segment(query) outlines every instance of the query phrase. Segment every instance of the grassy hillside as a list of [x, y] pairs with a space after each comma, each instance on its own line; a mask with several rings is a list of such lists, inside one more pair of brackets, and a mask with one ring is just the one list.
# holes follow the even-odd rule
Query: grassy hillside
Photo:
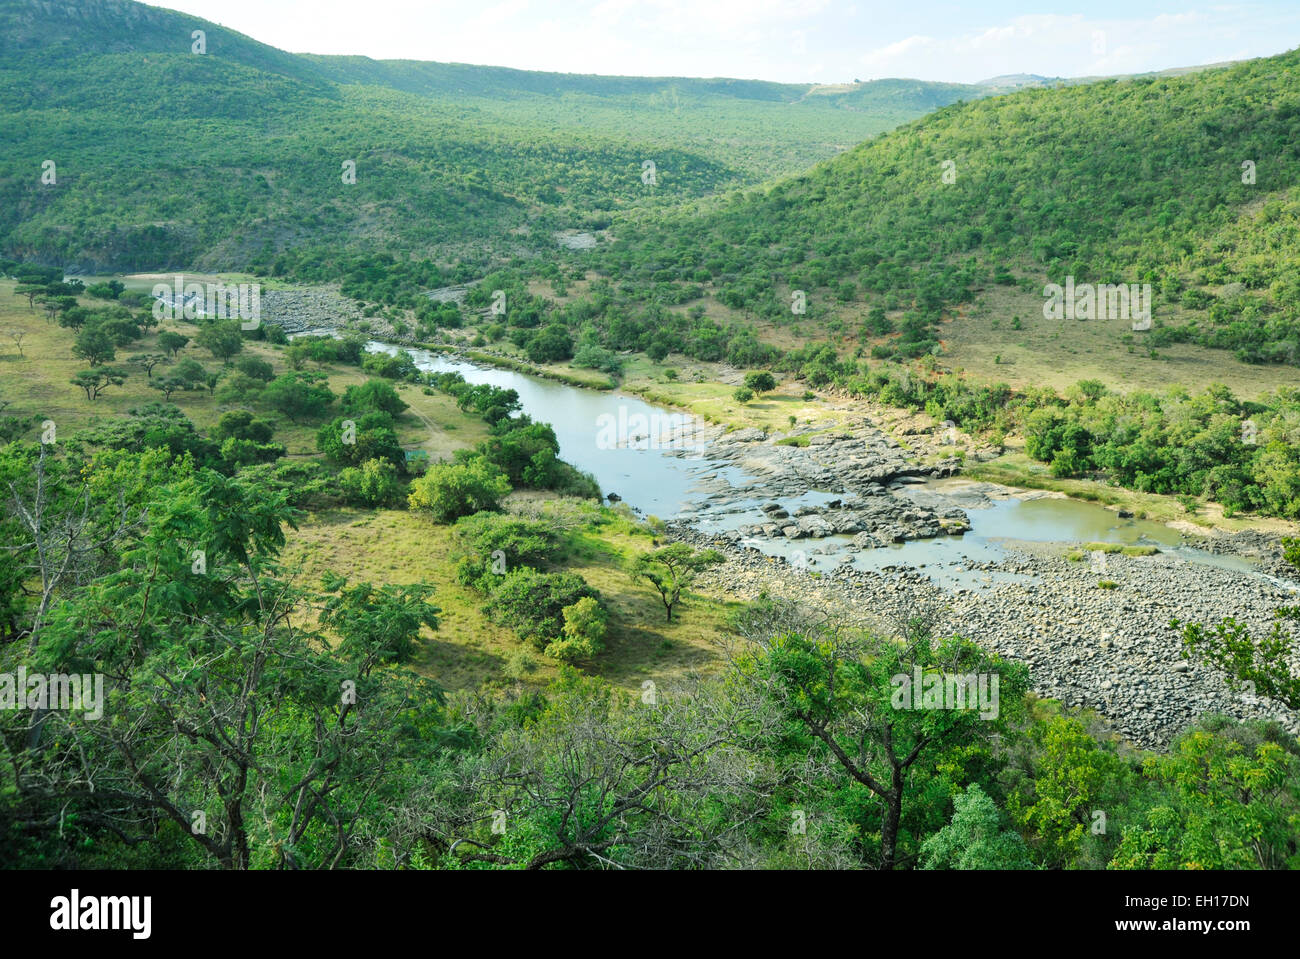
[[[329, 501], [338, 484], [331, 478], [322, 504], [307, 509], [287, 536], [285, 560], [296, 581], [311, 586], [332, 570], [357, 579], [400, 584], [431, 583], [442, 612], [439, 632], [424, 637], [412, 666], [449, 688], [475, 688], [490, 679], [543, 685], [557, 675], [558, 662], [532, 653], [510, 629], [493, 623], [483, 612], [484, 596], [457, 582], [452, 557], [458, 546], [452, 526], [434, 524], [427, 515], [403, 508], [364, 509]], [[87, 364], [72, 353], [76, 335], [12, 295], [13, 283], [0, 280], [0, 427], [5, 441], [36, 441], [46, 421], [54, 422], [58, 442], [80, 442], [98, 428], [111, 429], [133, 419], [136, 411], [164, 399], [150, 384], [190, 358], [229, 382], [237, 372], [192, 344], [147, 374], [134, 359], [161, 351], [157, 335], [169, 328], [193, 337], [199, 327], [188, 322], [169, 323], [116, 352], [114, 367], [128, 372], [125, 381], [92, 400], [69, 382]], [[587, 668], [617, 684], [634, 690], [651, 670], [658, 678], [712, 665], [717, 655], [711, 644], [731, 605], [715, 597], [701, 597], [671, 623], [665, 623], [657, 595], [626, 572], [631, 556], [650, 548], [651, 534], [629, 515], [533, 491], [518, 491], [507, 505], [529, 515], [540, 509], [570, 514], [573, 544], [562, 565], [598, 589], [611, 618], [605, 649]], [[296, 421], [278, 414], [252, 395], [235, 396], [219, 388], [176, 391], [169, 400], [202, 436], [217, 437], [222, 415], [248, 409], [273, 426], [273, 440], [286, 449], [275, 465], [286, 470], [316, 462], [329, 469], [316, 444], [318, 428], [340, 410]], [[425, 451], [432, 462], [450, 459], [457, 450], [471, 449], [489, 435], [484, 421], [462, 410], [448, 394], [399, 381], [393, 384], [409, 408], [394, 420], [397, 439], [405, 449]], [[373, 378], [353, 365], [312, 362], [336, 396]], [[238, 358], [265, 360], [277, 376], [293, 369], [285, 347], [246, 338]], [[82, 298], [85, 306], [99, 306], [92, 298]]]

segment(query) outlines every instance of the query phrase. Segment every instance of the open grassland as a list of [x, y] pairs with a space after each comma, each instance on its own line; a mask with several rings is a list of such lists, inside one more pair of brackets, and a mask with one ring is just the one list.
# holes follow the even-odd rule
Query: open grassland
[[[531, 649], [509, 630], [493, 624], [482, 611], [485, 596], [454, 581], [455, 536], [452, 527], [435, 524], [426, 516], [402, 510], [339, 510], [310, 516], [297, 531], [290, 531], [285, 557], [287, 567], [310, 582], [327, 572], [341, 573], [354, 581], [405, 584], [424, 581], [437, 587], [433, 602], [442, 609], [438, 631], [427, 631], [412, 667], [450, 689], [473, 689], [485, 682], [516, 682], [542, 687], [557, 675], [557, 664]], [[646, 679], [661, 684], [694, 669], [709, 669], [717, 660], [716, 639], [731, 605], [715, 596], [690, 594], [668, 624], [655, 591], [631, 579], [625, 568], [630, 557], [653, 546], [648, 533], [625, 516], [604, 508], [602, 525], [575, 529], [573, 549], [561, 566], [580, 575], [599, 592], [610, 615], [606, 649], [584, 668], [622, 687], [637, 690]], [[556, 503], [556, 507], [591, 516], [595, 508]], [[511, 505], [524, 506], [534, 498], [517, 493]]]
[[[156, 338], [162, 329], [173, 328], [192, 339], [198, 328], [187, 322], [166, 323], [126, 349], [119, 349], [112, 365], [131, 370], [121, 387], [111, 386], [97, 399], [90, 402], [83, 391], [68, 382], [88, 364], [71, 353], [75, 333], [46, 320], [44, 311], [29, 309], [25, 298], [12, 296], [13, 282], [0, 282], [0, 398], [8, 415], [54, 420], [61, 435], [121, 416], [142, 405], [163, 400], [163, 393], [149, 386], [151, 377], [130, 358], [149, 353], [160, 353]], [[487, 427], [480, 419], [462, 414], [451, 397], [438, 393], [427, 395], [417, 386], [397, 384], [402, 397], [411, 407], [397, 422], [399, 439], [405, 447], [425, 449], [433, 460], [446, 458], [456, 449], [473, 445], [486, 436]], [[296, 423], [251, 403], [249, 408], [275, 422], [275, 440], [286, 445], [289, 457], [316, 456], [316, 423]], [[216, 425], [222, 414], [242, 404], [220, 402], [207, 390], [175, 392], [170, 399], [203, 431]], [[253, 355], [271, 363], [277, 376], [289, 370], [282, 347], [246, 339], [240, 356]], [[330, 389], [337, 394], [372, 377], [356, 367], [337, 365], [320, 368], [328, 375]], [[221, 362], [191, 342], [179, 356], [195, 358], [213, 372], [223, 369]], [[153, 377], [163, 376], [170, 362], [154, 368]], [[23, 331], [20, 351], [10, 331]], [[82, 304], [93, 307], [98, 301], [82, 297]]]

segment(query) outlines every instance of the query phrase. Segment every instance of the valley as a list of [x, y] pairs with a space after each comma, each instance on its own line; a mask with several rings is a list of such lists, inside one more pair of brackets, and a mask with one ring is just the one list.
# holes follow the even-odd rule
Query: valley
[[[980, 82], [874, 76], [794, 82], [712, 76], [610, 76], [571, 72], [285, 50], [192, 14], [122, 0], [0, 2], [0, 790], [0, 866], [20, 870], [331, 871], [1025, 871], [1051, 896], [1056, 872], [1300, 869], [1300, 50], [1156, 63], [1055, 77], [994, 58]], [[102, 680], [96, 717], [68, 700], [69, 674]], [[526, 3], [488, 16], [505, 37], [537, 14]], [[614, 3], [581, 22], [593, 31], [631, 14]], [[738, 54], [771, 40], [754, 30], [727, 38]]]

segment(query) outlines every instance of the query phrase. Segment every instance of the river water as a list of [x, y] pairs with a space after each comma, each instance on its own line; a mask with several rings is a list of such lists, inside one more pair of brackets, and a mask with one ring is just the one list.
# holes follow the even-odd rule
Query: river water
[[[418, 368], [430, 372], [458, 372], [471, 384], [485, 383], [518, 391], [523, 412], [554, 427], [562, 458], [594, 476], [604, 493], [614, 492], [637, 511], [665, 519], [688, 516], [702, 532], [725, 531], [758, 521], [763, 498], [730, 503], [711, 509], [701, 485], [705, 479], [723, 478], [738, 488], [753, 478], [730, 464], [707, 458], [707, 444], [683, 446], [658, 426], [680, 416], [625, 394], [584, 389], [508, 370], [476, 365], [453, 356], [417, 349], [407, 349]], [[1156, 546], [1187, 561], [1263, 576], [1251, 561], [1238, 556], [1213, 554], [1193, 547], [1178, 531], [1157, 522], [1119, 518], [1117, 513], [1089, 502], [1052, 496], [990, 498], [972, 495], [962, 480], [939, 480], [906, 486], [900, 493], [926, 503], [939, 498], [967, 509], [972, 528], [962, 536], [949, 536], [853, 551], [849, 535], [796, 541], [756, 539], [750, 543], [768, 554], [782, 556], [808, 568], [825, 571], [845, 561], [863, 569], [881, 571], [893, 567], [918, 569], [942, 587], [985, 588], [995, 583], [1030, 578], [1014, 572], [972, 569], [972, 564], [1004, 561], [1013, 542], [1080, 544], [1093, 542]], [[839, 490], [810, 490], [800, 497], [780, 497], [781, 505], [792, 512], [798, 505], [817, 505], [837, 497]], [[376, 341], [366, 345], [371, 352], [396, 353], [400, 347]], [[632, 424], [609, 443], [611, 425]]]

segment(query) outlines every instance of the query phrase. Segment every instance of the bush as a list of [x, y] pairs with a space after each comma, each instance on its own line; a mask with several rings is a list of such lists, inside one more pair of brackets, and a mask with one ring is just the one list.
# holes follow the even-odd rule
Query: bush
[[585, 597], [598, 601], [599, 595], [579, 575], [570, 572], [540, 573], [530, 568], [524, 567], [507, 572], [483, 609], [493, 621], [512, 629], [519, 637], [540, 651], [545, 651], [551, 644], [564, 638], [565, 611]]
[[346, 387], [342, 402], [342, 408], [348, 413], [361, 413], [373, 411], [385, 413], [393, 417], [400, 416], [408, 407], [391, 384], [382, 380], [370, 380], [363, 384]]
[[563, 609], [563, 638], [552, 642], [546, 649], [547, 655], [563, 662], [572, 662], [591, 659], [604, 649], [604, 640], [607, 630], [608, 612], [591, 597], [585, 597]]
[[341, 471], [338, 478], [339, 487], [347, 501], [352, 505], [370, 507], [395, 507], [401, 505], [406, 495], [407, 488], [393, 463], [386, 459], [368, 459], [358, 468], [348, 468]]
[[511, 491], [508, 479], [498, 468], [480, 457], [473, 457], [456, 462], [435, 464], [426, 474], [414, 482], [407, 500], [412, 509], [428, 510], [436, 522], [445, 523], [482, 511], [495, 511], [499, 509], [500, 500]]
[[542, 521], [484, 512], [462, 518], [456, 522], [455, 534], [460, 550], [456, 558], [456, 578], [459, 583], [490, 593], [509, 570], [522, 567], [537, 568], [556, 556], [562, 543], [561, 537], [550, 524]]

